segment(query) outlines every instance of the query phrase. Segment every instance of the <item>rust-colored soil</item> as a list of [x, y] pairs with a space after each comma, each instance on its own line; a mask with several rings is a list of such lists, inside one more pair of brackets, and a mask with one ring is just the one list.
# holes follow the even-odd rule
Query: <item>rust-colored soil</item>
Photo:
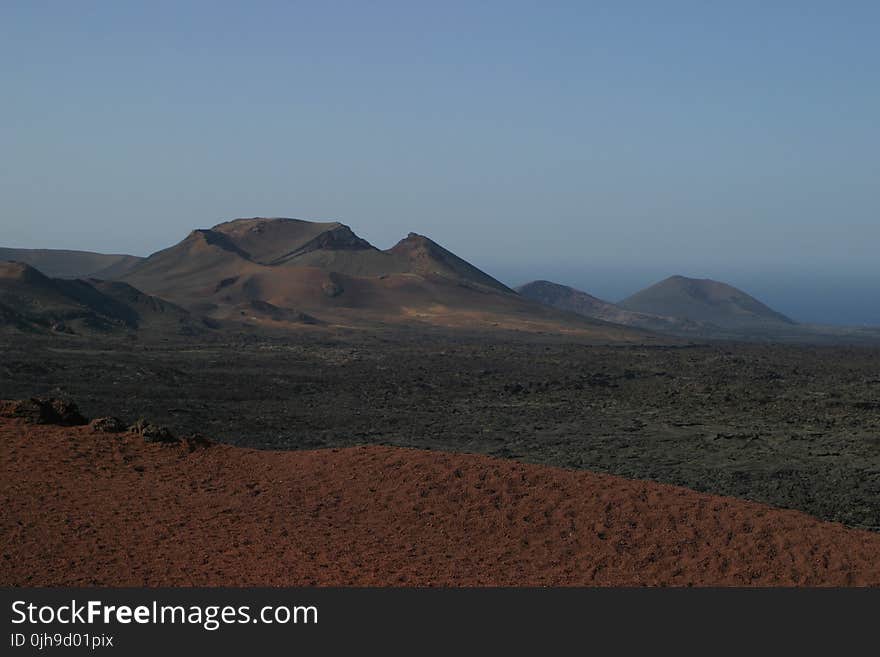
[[256, 451], [217, 445], [193, 450], [182, 445], [149, 444], [130, 434], [96, 434], [88, 427], [34, 426], [0, 418], [0, 503], [2, 507], [0, 585], [28, 585], [789, 585], [880, 585], [880, 535], [819, 521], [803, 514], [663, 485], [474, 456], [381, 447], [301, 452]]

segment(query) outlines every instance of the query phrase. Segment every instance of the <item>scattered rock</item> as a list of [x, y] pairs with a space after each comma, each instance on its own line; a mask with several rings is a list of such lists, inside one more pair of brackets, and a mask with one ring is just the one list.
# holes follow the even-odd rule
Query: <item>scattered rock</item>
[[182, 440], [186, 445], [190, 453], [200, 449], [204, 449], [210, 447], [215, 443], [201, 433], [193, 433], [182, 438]]
[[143, 438], [145, 442], [153, 442], [170, 443], [179, 441], [167, 427], [153, 424], [141, 418], [133, 425], [129, 427], [129, 432], [137, 434]]
[[337, 277], [332, 275], [322, 284], [322, 291], [327, 297], [334, 298], [342, 294], [344, 289]]
[[141, 434], [146, 442], [177, 442], [178, 440], [167, 427], [155, 425], [148, 425], [142, 432]]
[[261, 300], [252, 300], [249, 305], [251, 309], [266, 316], [275, 321], [288, 321], [299, 322], [309, 324], [316, 324], [320, 322], [317, 319], [305, 313], [294, 310], [295, 309], [282, 308]]
[[92, 431], [98, 433], [120, 433], [126, 431], [127, 427], [120, 419], [112, 416], [107, 416], [94, 419], [90, 424]]
[[75, 403], [66, 400], [51, 398], [35, 398], [30, 399], [0, 402], [0, 413], [3, 417], [20, 418], [31, 424], [46, 424], [68, 426], [86, 425], [89, 421], [81, 414]]
[[215, 288], [215, 293], [226, 287], [228, 287], [236, 283], [239, 277], [235, 276], [233, 277], [225, 278], [218, 282]]
[[140, 418], [133, 424], [128, 427], [128, 432], [133, 433], [140, 434], [147, 425], [148, 427], [148, 422], [144, 418]]

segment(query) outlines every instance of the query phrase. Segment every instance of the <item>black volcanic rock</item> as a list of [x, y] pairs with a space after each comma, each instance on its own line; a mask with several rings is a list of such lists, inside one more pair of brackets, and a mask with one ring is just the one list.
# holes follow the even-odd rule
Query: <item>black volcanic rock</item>
[[129, 428], [129, 432], [141, 436], [145, 442], [170, 443], [178, 442], [179, 440], [171, 431], [168, 427], [154, 424], [142, 418]]
[[53, 398], [35, 398], [5, 402], [0, 402], [0, 413], [3, 417], [18, 418], [32, 424], [46, 424], [68, 426], [75, 426], [87, 424], [88, 420], [80, 413], [76, 404], [71, 401]]
[[91, 421], [90, 426], [93, 431], [97, 433], [120, 433], [126, 431], [126, 424], [121, 420], [112, 416], [106, 416], [97, 418]]

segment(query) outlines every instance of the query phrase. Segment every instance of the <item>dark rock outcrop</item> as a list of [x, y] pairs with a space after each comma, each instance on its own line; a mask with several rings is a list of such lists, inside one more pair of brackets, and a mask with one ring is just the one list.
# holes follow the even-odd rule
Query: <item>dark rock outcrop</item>
[[111, 416], [107, 416], [94, 419], [90, 424], [90, 426], [95, 433], [120, 433], [126, 431], [127, 427], [125, 423], [118, 418]]
[[173, 443], [179, 441], [167, 427], [153, 424], [142, 418], [129, 428], [129, 432], [139, 435], [143, 438], [145, 442]]
[[68, 426], [86, 425], [89, 421], [81, 414], [75, 403], [66, 400], [51, 398], [35, 398], [30, 399], [0, 402], [0, 416], [22, 419], [26, 422], [33, 424], [44, 424]]

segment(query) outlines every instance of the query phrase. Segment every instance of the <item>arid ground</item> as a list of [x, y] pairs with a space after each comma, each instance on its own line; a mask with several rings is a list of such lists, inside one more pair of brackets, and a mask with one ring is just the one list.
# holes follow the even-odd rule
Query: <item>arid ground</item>
[[378, 444], [475, 453], [680, 485], [700, 491], [749, 499], [866, 529], [880, 529], [880, 348], [733, 345], [678, 347], [600, 346], [562, 342], [553, 338], [395, 331], [343, 335], [320, 332], [252, 342], [245, 336], [235, 343], [93, 341], [15, 337], [0, 345], [0, 399], [40, 395], [72, 398], [88, 416], [117, 415], [130, 423], [142, 416], [182, 433], [200, 432], [217, 440], [246, 447], [296, 450]]
[[139, 435], [96, 432], [90, 427], [27, 426], [21, 420], [0, 420], [0, 437], [4, 457], [0, 465], [3, 540], [0, 582], [28, 586], [65, 585], [445, 585], [880, 585], [880, 535], [749, 502], [698, 493], [682, 488], [494, 458], [378, 446], [286, 452], [252, 450], [222, 445], [146, 443]]
[[128, 425], [143, 417], [180, 435], [199, 433], [219, 443], [207, 448], [147, 443], [139, 435], [95, 433], [87, 427], [38, 426], [2, 421], [3, 583], [21, 584], [610, 584], [880, 584], [880, 349], [726, 344], [653, 346], [580, 344], [545, 335], [394, 331], [314, 332], [208, 342], [15, 336], [0, 345], [0, 400], [42, 396], [74, 399], [87, 417], [118, 416]]

